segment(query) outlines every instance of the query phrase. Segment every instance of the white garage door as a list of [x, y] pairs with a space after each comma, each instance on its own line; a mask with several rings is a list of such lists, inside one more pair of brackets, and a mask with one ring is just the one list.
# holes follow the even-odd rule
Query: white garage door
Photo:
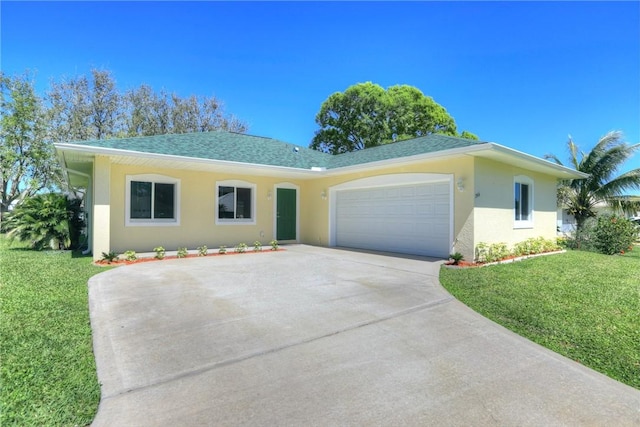
[[336, 195], [336, 242], [337, 246], [411, 254], [447, 258], [450, 250], [451, 194], [449, 181], [408, 185], [347, 190], [338, 191]]

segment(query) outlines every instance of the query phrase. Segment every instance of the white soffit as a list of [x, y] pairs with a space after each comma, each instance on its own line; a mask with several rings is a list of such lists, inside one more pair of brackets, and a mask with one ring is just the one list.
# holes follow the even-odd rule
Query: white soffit
[[562, 179], [587, 178], [589, 175], [564, 166], [558, 165], [549, 161], [494, 143], [490, 143], [480, 149], [471, 150], [465, 154], [472, 156], [485, 158], [520, 167], [525, 169], [550, 175]]

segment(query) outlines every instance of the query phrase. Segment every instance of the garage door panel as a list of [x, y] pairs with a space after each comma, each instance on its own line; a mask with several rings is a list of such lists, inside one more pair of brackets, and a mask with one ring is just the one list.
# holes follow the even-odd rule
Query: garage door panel
[[340, 246], [405, 253], [443, 257], [447, 257], [450, 247], [449, 239], [450, 221], [450, 184], [446, 182], [338, 191], [336, 199], [336, 244]]

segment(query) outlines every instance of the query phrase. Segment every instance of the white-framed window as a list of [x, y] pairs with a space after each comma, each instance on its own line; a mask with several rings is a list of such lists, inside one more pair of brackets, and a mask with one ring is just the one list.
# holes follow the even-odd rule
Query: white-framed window
[[155, 174], [126, 175], [126, 187], [125, 226], [161, 226], [165, 225], [174, 226], [180, 224], [180, 180], [167, 176]]
[[256, 185], [248, 182], [238, 180], [216, 181], [216, 224], [256, 224]]
[[514, 178], [514, 228], [529, 228], [533, 227], [534, 200], [533, 196], [534, 184], [532, 179], [523, 175], [519, 175]]

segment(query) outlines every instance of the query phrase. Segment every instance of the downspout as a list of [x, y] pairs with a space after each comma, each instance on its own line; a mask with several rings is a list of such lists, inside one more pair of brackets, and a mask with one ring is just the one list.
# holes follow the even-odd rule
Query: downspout
[[92, 180], [91, 175], [86, 173], [67, 168], [66, 169], [67, 173], [71, 173], [77, 175], [87, 178], [88, 183], [84, 197], [85, 201], [84, 212], [85, 216], [87, 219], [87, 250], [82, 251], [82, 255], [88, 255], [92, 250], [92, 242], [93, 228], [92, 219], [89, 213], [90, 206], [92, 202]]

